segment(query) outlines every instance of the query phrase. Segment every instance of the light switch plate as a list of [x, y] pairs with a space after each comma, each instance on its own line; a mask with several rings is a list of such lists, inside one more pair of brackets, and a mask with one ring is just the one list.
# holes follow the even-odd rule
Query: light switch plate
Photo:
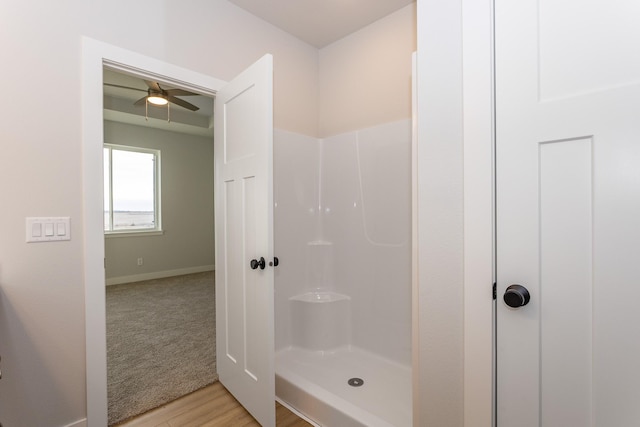
[[26, 217], [26, 243], [36, 242], [59, 241], [71, 240], [70, 231], [70, 217]]

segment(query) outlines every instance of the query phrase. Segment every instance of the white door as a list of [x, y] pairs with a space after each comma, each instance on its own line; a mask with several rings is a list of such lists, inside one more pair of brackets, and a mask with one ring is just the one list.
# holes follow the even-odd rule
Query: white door
[[[215, 131], [215, 187], [217, 368], [221, 382], [264, 427], [275, 427], [274, 316], [274, 275], [269, 263], [273, 257], [272, 144], [273, 140], [272, 107], [272, 55], [266, 55], [236, 78], [216, 94], [214, 121]], [[258, 265], [262, 257], [266, 265]]]
[[[582, 427], [586, 426], [623, 427], [640, 425], [640, 181], [640, 3], [636, 0], [496, 0], [496, 44], [497, 290], [497, 417], [498, 427]], [[531, 298], [526, 306], [511, 308], [502, 300], [508, 285], [519, 284], [527, 288]], [[517, 288], [509, 293], [514, 302], [520, 298]]]

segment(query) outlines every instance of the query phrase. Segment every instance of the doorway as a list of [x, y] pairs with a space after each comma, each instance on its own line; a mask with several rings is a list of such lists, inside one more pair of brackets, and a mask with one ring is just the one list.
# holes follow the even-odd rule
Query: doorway
[[[85, 287], [87, 370], [87, 404], [88, 420], [103, 425], [107, 423], [104, 266], [105, 253], [103, 236], [104, 220], [102, 193], [103, 178], [99, 172], [102, 168], [102, 67], [106, 67], [202, 94], [218, 94], [217, 101], [221, 113], [215, 115], [216, 150], [215, 183], [225, 191], [216, 191], [216, 226], [221, 244], [216, 249], [219, 261], [216, 273], [222, 293], [216, 299], [217, 345], [218, 372], [222, 382], [263, 425], [275, 425], [274, 388], [273, 347], [273, 262], [266, 271], [264, 258], [273, 259], [272, 193], [273, 85], [273, 57], [267, 54], [228, 83], [106, 44], [85, 38], [83, 42], [83, 106], [85, 113], [83, 124], [83, 178], [86, 196], [83, 201], [85, 212]], [[256, 381], [242, 382], [251, 386], [237, 389], [231, 369], [241, 369]], [[256, 275], [248, 275], [249, 258], [253, 258], [250, 264]], [[237, 343], [245, 343], [251, 349], [238, 348]], [[223, 357], [235, 366], [220, 364]], [[251, 286], [256, 292], [241, 292]], [[238, 278], [243, 278], [239, 286], [235, 286]], [[227, 282], [230, 277], [235, 278], [229, 286]], [[225, 371], [230, 381], [224, 381]], [[239, 292], [243, 298], [234, 298]]]
[[[112, 425], [169, 402], [217, 381], [215, 361], [214, 217], [213, 212], [213, 98], [170, 86], [160, 81], [152, 81], [104, 68], [104, 163], [107, 357], [108, 423]], [[151, 94], [165, 96], [169, 103], [157, 106], [147, 100]]]
[[103, 129], [103, 67], [136, 76], [159, 81], [197, 93], [213, 96], [218, 89], [224, 85], [222, 81], [100, 42], [84, 37], [83, 42], [83, 108], [85, 115], [83, 122], [83, 180], [85, 187], [84, 207], [85, 215], [84, 241], [85, 247], [85, 283], [87, 374], [87, 414], [89, 424], [107, 425], [106, 325], [104, 261], [105, 257], [104, 238], [104, 221], [102, 211], [103, 177], [96, 171], [102, 171]]

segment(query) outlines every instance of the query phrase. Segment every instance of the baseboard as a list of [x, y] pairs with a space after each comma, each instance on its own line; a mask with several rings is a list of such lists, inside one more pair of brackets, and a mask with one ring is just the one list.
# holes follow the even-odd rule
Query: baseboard
[[87, 427], [87, 420], [86, 418], [77, 421], [66, 426], [64, 427]]
[[205, 266], [200, 266], [154, 272], [127, 276], [121, 276], [106, 279], [106, 286], [113, 285], [157, 279], [182, 275], [211, 271], [215, 270], [215, 265], [203, 265]]

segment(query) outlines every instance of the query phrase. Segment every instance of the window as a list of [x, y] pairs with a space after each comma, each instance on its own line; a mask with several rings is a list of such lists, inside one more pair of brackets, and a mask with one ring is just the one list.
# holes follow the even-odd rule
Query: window
[[104, 229], [106, 233], [144, 232], [161, 230], [159, 190], [160, 151], [133, 147], [104, 144]]

